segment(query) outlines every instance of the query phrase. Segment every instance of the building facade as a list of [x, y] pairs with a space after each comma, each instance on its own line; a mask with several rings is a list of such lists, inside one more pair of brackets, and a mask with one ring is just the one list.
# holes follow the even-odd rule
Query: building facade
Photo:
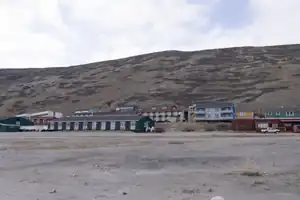
[[296, 107], [285, 107], [266, 109], [264, 111], [264, 118], [270, 121], [271, 120], [279, 121], [283, 123], [286, 131], [292, 132], [295, 131], [300, 124], [300, 107], [298, 106]]
[[265, 118], [272, 119], [290, 120], [299, 120], [300, 122], [300, 107], [288, 107], [290, 108], [280, 107], [282, 108], [278, 108], [266, 109], [264, 113]]
[[233, 103], [217, 102], [198, 102], [189, 107], [190, 114], [192, 119], [192, 121], [232, 121], [235, 117], [235, 106]]
[[54, 119], [61, 118], [63, 117], [63, 114], [61, 112], [49, 111], [49, 110], [47, 111], [32, 113], [28, 113], [17, 115], [17, 117], [23, 117], [28, 119], [34, 123], [34, 125], [30, 127], [30, 126], [25, 127], [22, 129], [29, 131], [44, 131], [48, 129], [48, 123]]
[[177, 106], [173, 105], [168, 105], [164, 106], [160, 106], [154, 107], [147, 109], [141, 109], [139, 113], [144, 116], [148, 116], [153, 120], [156, 122], [174, 122], [183, 121], [185, 120], [184, 115], [184, 111], [180, 110]]
[[235, 117], [237, 119], [253, 119], [254, 117], [254, 112], [236, 112]]
[[236, 112], [235, 117], [236, 118], [232, 120], [232, 129], [235, 131], [254, 131], [255, 129], [255, 125], [254, 112]]
[[48, 129], [51, 131], [132, 131], [143, 132], [143, 128], [154, 126], [154, 121], [148, 117], [144, 117], [139, 115], [98, 115], [100, 116], [78, 117], [68, 117], [57, 119], [50, 121]]

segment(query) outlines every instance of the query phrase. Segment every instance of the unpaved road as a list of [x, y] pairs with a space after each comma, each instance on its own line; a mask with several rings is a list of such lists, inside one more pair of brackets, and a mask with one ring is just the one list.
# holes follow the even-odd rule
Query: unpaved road
[[141, 134], [65, 133], [0, 133], [0, 195], [3, 200], [93, 200], [99, 199], [111, 200], [163, 200], [167, 199], [178, 200], [206, 200], [213, 196], [221, 195], [227, 200], [300, 200], [300, 137], [296, 136], [275, 137], [273, 136], [247, 137], [243, 134], [235, 134], [230, 137], [222, 137], [225, 133], [218, 133], [212, 138], [211, 134], [197, 133], [183, 133], [155, 135]]

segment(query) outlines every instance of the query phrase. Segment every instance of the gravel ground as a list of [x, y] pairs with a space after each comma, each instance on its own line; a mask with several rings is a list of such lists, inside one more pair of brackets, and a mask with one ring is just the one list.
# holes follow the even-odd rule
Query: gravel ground
[[284, 199], [295, 200], [300, 200], [300, 137], [291, 134], [271, 135], [264, 136], [256, 134], [232, 133], [176, 133], [154, 134], [90, 133], [50, 133], [0, 133], [0, 189], [1, 199], [12, 200], [92, 200], [100, 199], [111, 200], [162, 200], [166, 199], [179, 200], [207, 200], [214, 196], [222, 196], [227, 200], [280, 200]]

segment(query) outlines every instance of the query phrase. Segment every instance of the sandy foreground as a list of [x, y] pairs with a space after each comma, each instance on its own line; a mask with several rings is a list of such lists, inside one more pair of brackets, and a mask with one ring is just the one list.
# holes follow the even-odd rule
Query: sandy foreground
[[0, 133], [0, 199], [7, 200], [95, 200], [99, 199], [126, 200], [206, 200], [218, 195], [222, 196], [227, 200], [300, 200], [300, 136], [291, 134], [286, 134], [262, 136], [257, 134], [229, 133], [175, 133], [153, 134], [95, 133], [55, 133]]

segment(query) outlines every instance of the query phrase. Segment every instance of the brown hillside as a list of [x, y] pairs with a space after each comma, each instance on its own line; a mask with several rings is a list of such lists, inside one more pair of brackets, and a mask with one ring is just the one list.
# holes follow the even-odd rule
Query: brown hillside
[[230, 48], [190, 52], [168, 51], [136, 56], [117, 60], [60, 68], [30, 69], [0, 69], [0, 113], [3, 114], [37, 111], [48, 109], [60, 110], [64, 112], [69, 112], [75, 109], [79, 109], [95, 107], [100, 108], [107, 108], [119, 103], [137, 103], [142, 106], [146, 106], [167, 103], [175, 103], [181, 105], [188, 105], [194, 100], [210, 100], [231, 101], [239, 103], [244, 106], [257, 108], [261, 107], [294, 104], [300, 104], [300, 45], [286, 45], [282, 46]]

